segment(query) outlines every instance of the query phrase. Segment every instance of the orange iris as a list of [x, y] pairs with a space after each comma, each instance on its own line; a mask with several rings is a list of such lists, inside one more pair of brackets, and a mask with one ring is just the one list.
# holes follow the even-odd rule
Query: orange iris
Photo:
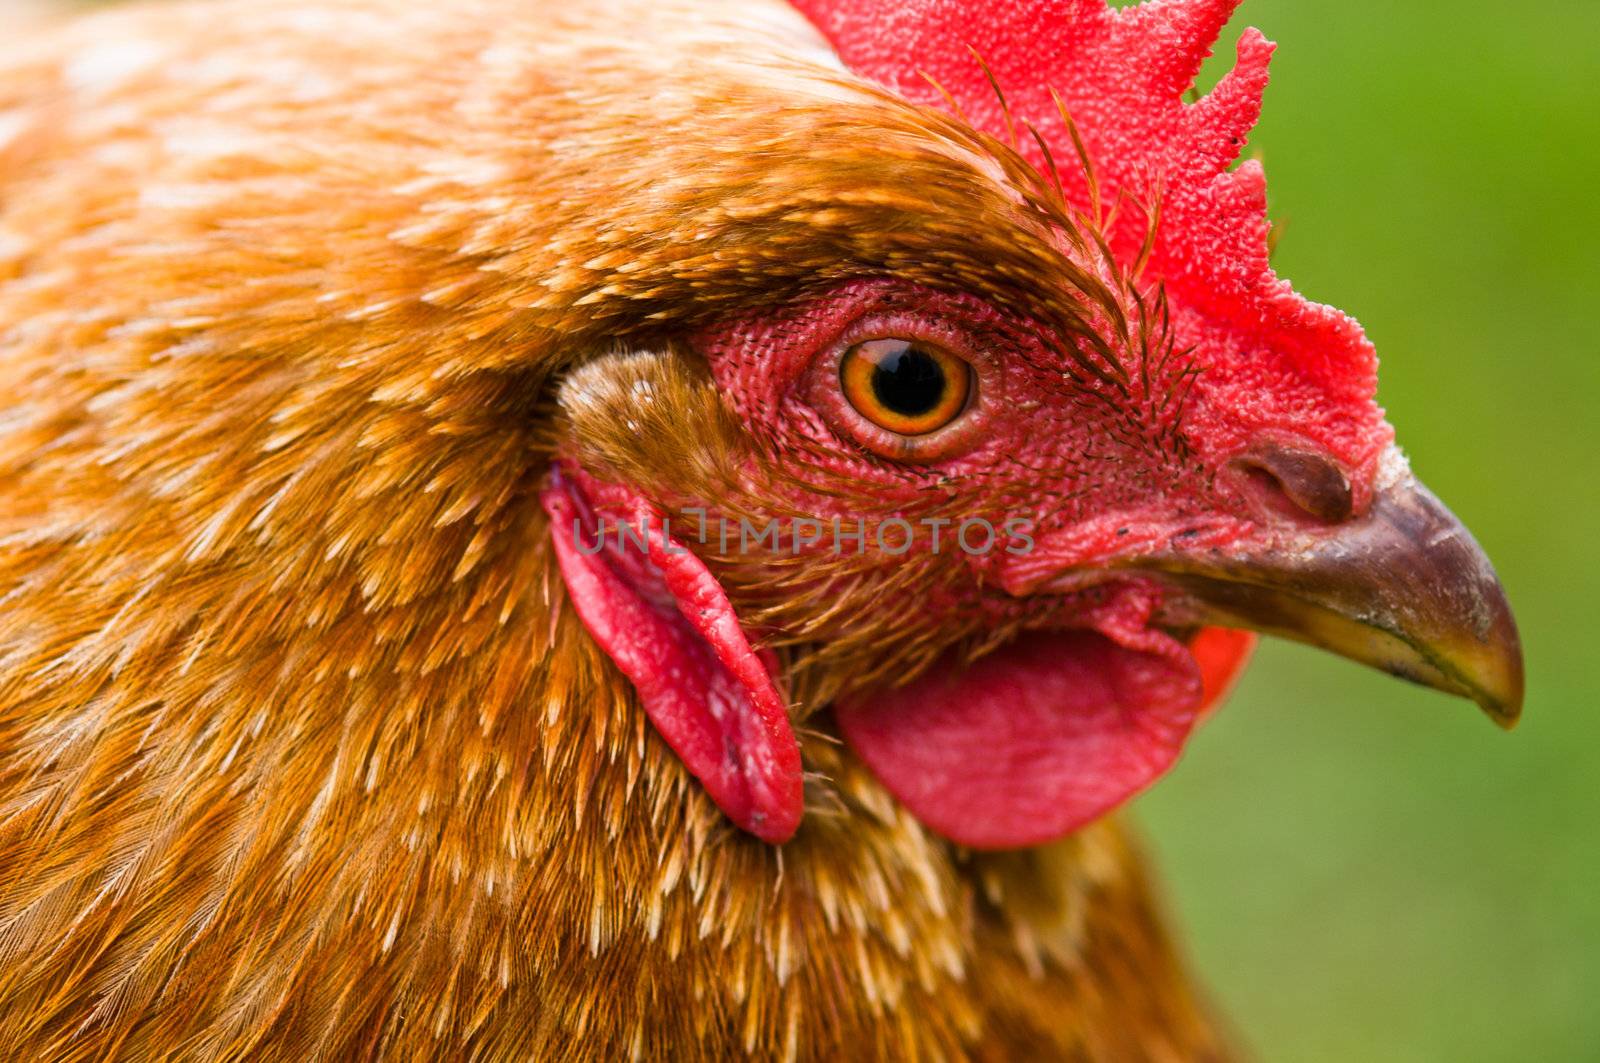
[[972, 370], [964, 360], [930, 343], [888, 337], [855, 344], [844, 353], [840, 368], [841, 385], [848, 402], [867, 420], [888, 431], [907, 436], [927, 435], [947, 426], [966, 409], [972, 390]]

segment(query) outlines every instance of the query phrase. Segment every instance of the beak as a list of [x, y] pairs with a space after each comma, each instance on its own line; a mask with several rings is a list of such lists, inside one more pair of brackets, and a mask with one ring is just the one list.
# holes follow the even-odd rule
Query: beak
[[1377, 492], [1366, 514], [1340, 523], [1280, 532], [1267, 545], [1244, 552], [1170, 553], [1134, 562], [1141, 569], [1153, 570], [1180, 593], [1164, 606], [1159, 621], [1174, 626], [1200, 625], [1245, 628], [1314, 645], [1412, 681], [1476, 701], [1497, 724], [1508, 729], [1519, 719], [1524, 693], [1524, 670], [1519, 636], [1508, 601], [1487, 557], [1461, 522], [1408, 471], [1398, 471]]

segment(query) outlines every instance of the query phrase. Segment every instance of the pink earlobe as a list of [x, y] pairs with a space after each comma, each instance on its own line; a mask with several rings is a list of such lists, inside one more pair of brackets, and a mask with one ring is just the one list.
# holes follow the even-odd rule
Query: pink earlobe
[[769, 843], [782, 843], [794, 834], [804, 809], [800, 754], [783, 699], [762, 656], [752, 648], [723, 589], [703, 563], [678, 540], [645, 499], [625, 487], [598, 483], [577, 470], [556, 466], [540, 500], [549, 517], [558, 564], [572, 604], [589, 633], [634, 686], [653, 725], [719, 807], [736, 825]]

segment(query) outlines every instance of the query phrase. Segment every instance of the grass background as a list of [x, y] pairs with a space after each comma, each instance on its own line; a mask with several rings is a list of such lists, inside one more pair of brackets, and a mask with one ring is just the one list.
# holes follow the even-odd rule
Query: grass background
[[[1231, 702], [1194, 741], [1180, 768], [1138, 804], [1198, 968], [1261, 1058], [1273, 1061], [1572, 1061], [1600, 1059], [1600, 715], [1595, 712], [1600, 584], [1600, 320], [1600, 4], [1555, 0], [1410, 0], [1397, 4], [1335, 0], [1246, 0], [1236, 26], [1257, 25], [1280, 44], [1263, 121], [1251, 144], [1267, 163], [1274, 217], [1285, 224], [1275, 263], [1304, 293], [1357, 314], [1382, 356], [1381, 397], [1418, 474], [1468, 523], [1495, 561], [1520, 619], [1530, 676], [1525, 722], [1509, 736], [1466, 705], [1295, 646], [1265, 645]], [[1206, 83], [1231, 65], [1233, 31], [1225, 40]]]

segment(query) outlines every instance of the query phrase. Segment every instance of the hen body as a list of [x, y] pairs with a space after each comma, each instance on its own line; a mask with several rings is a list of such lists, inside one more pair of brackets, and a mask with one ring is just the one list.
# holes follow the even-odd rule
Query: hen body
[[[653, 733], [629, 688], [585, 634], [555, 574], [537, 496], [555, 438], [550, 382], [563, 369], [615, 347], [662, 344], [764, 291], [802, 292], [866, 234], [820, 216], [841, 187], [877, 190], [848, 208], [887, 217], [961, 199], [976, 234], [1010, 209], [1001, 193], [971, 194], [999, 165], [950, 123], [847, 79], [799, 17], [772, 4], [499, 2], [433, 5], [373, 2], [203, 5], [118, 11], [8, 42], [0, 64], [0, 1051], [4, 1059], [706, 1058], [1213, 1058], [1222, 1054], [1161, 931], [1138, 856], [1113, 820], [1031, 853], [971, 855], [921, 827], [817, 720], [805, 748], [821, 808], [782, 853], [733, 832]], [[811, 202], [819, 216], [795, 223], [782, 263], [714, 231], [727, 219]]]

